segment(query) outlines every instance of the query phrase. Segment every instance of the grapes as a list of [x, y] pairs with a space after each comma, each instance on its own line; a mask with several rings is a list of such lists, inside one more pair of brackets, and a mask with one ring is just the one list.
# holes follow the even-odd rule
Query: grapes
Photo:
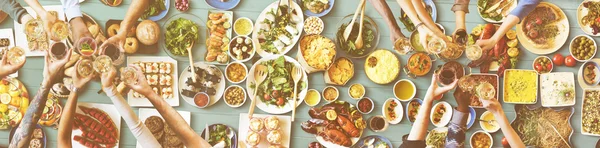
[[184, 12], [188, 10], [189, 8], [189, 0], [177, 0], [175, 4], [176, 9], [182, 12]]

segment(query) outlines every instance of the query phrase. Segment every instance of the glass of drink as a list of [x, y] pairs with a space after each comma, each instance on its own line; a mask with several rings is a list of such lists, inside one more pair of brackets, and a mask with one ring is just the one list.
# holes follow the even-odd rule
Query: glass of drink
[[476, 96], [481, 99], [488, 100], [493, 99], [495, 96], [496, 95], [496, 91], [492, 84], [491, 84], [488, 82], [483, 82], [479, 84], [476, 89]]
[[131, 67], [126, 67], [121, 70], [121, 75], [122, 81], [126, 84], [132, 84], [136, 83], [138, 78], [137, 71], [135, 68]]
[[400, 38], [396, 40], [393, 47], [400, 55], [405, 55], [414, 50], [412, 46], [411, 45], [410, 40], [407, 38]]
[[446, 50], [446, 45], [445, 41], [442, 38], [434, 37], [428, 41], [428, 50], [432, 53], [437, 54], [441, 53], [445, 48]]
[[112, 65], [112, 59], [109, 57], [105, 55], [101, 55], [97, 57], [93, 63], [93, 67], [96, 72], [101, 73], [108, 72], [110, 69]]
[[454, 83], [455, 78], [455, 74], [454, 70], [446, 69], [443, 68], [438, 77], [439, 77], [442, 85], [448, 85], [452, 83], [453, 81]]
[[84, 37], [80, 39], [77, 44], [77, 49], [82, 56], [88, 57], [92, 56], [95, 52], [97, 48], [97, 44], [95, 40], [92, 38], [88, 37]]
[[474, 61], [480, 59], [482, 56], [483, 52], [481, 47], [477, 45], [468, 45], [466, 48], [466, 57], [471, 60]]
[[52, 60], [58, 60], [64, 58], [67, 53], [67, 47], [65, 43], [59, 42], [55, 42], [51, 45], [50, 52], [51, 53], [50, 55]]
[[107, 44], [107, 45], [103, 47], [103, 48], [99, 50], [102, 51], [102, 54], [110, 57], [113, 62], [114, 66], [122, 64], [124, 62], [124, 58], [125, 54], [124, 53], [117, 45], [111, 44]]
[[29, 37], [35, 38], [39, 38], [45, 35], [44, 27], [43, 26], [43, 22], [39, 19], [32, 19], [25, 23], [24, 30], [25, 34]]
[[468, 41], [468, 35], [466, 31], [467, 30], [462, 29], [458, 29], [454, 35], [453, 37], [453, 41], [461, 46], [466, 46]]
[[67, 23], [66, 23], [63, 21], [56, 21], [52, 26], [50, 35], [52, 39], [64, 40], [68, 37], [69, 33], [69, 29]]
[[94, 73], [93, 65], [93, 61], [89, 59], [83, 59], [79, 62], [82, 62], [78, 65], [77, 70], [78, 74], [83, 77], [86, 77]]
[[17, 65], [22, 63], [25, 62], [25, 53], [24, 49], [21, 48], [17, 46], [11, 48], [6, 52], [9, 64], [13, 65]]

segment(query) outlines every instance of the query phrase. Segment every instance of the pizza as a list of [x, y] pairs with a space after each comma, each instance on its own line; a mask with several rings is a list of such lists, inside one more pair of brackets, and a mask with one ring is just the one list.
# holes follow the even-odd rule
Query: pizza
[[563, 15], [561, 11], [554, 7], [545, 3], [540, 3], [529, 15], [525, 17], [521, 23], [525, 23], [524, 24], [523, 32], [526, 37], [526, 42], [532, 43], [535, 48], [545, 49], [554, 47], [555, 38], [559, 35], [560, 27], [560, 23], [563, 19], [567, 19]]

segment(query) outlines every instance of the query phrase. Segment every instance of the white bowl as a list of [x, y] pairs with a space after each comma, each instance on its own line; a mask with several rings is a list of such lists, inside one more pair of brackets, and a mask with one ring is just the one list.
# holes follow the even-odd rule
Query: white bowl
[[307, 20], [311, 19], [312, 18], [316, 18], [317, 22], [318, 23], [322, 26], [321, 30], [316, 32], [317, 33], [311, 33], [307, 32], [307, 28], [305, 27], [303, 27], [304, 32], [309, 35], [314, 34], [321, 34], [323, 31], [325, 27], [325, 25], [322, 19], [318, 17], [312, 16], [308, 17], [308, 18], [304, 20], [304, 25], [307, 26], [308, 24], [307, 25]]
[[[394, 98], [390, 98], [386, 100], [382, 107], [382, 113], [386, 120], [391, 124], [398, 124], [403, 118], [404, 114], [404, 110], [402, 105], [400, 101]], [[394, 111], [396, 115], [396, 119], [394, 120], [389, 120], [390, 117], [388, 115], [389, 111], [386, 109], [390, 106], [391, 102], [396, 102], [397, 104], [397, 105], [394, 109]]]
[[483, 133], [489, 137], [491, 142], [490, 145], [490, 147], [488, 148], [492, 148], [493, 144], [493, 137], [487, 132], [480, 130], [475, 132], [471, 135], [470, 140], [470, 146], [473, 147], [474, 147], [473, 144], [473, 139], [475, 134], [479, 133]]
[[313, 107], [319, 104], [321, 99], [321, 95], [320, 92], [315, 89], [309, 89], [307, 92], [308, 95], [308, 92], [314, 91], [315, 92], [318, 94], [318, 98], [316, 103], [313, 105], [311, 105], [308, 103], [306, 98], [304, 99], [304, 103], [309, 106], [312, 107]]
[[[366, 93], [366, 89], [363, 85], [359, 83], [357, 83], [350, 85], [350, 87], [348, 89], [348, 94], [350, 97], [351, 98], [355, 100], [358, 100], [364, 97]], [[363, 94], [357, 98], [352, 97], [351, 93], [349, 92], [351, 92], [350, 89], [355, 85], [357, 85], [363, 88], [362, 94], [363, 92]]]
[[[237, 19], [234, 23], [233, 27], [234, 29], [233, 29], [236, 34], [239, 35], [247, 36], [251, 34], [253, 32], [254, 26], [253, 21], [249, 18], [245, 17], [241, 17]], [[236, 29], [235, 31], [235, 24], [239, 23], [238, 22], [238, 20], [246, 20], [250, 22], [250, 29], [248, 34], [239, 34], [237, 31]]]
[[543, 58], [547, 58], [550, 62], [552, 66], [552, 67], [547, 73], [553, 72], [552, 71], [555, 65], [554, 64], [551, 58], [547, 56], [539, 56], [535, 58], [532, 63], [532, 69], [538, 73], [539, 74], [544, 74], [542, 73], [541, 73], [535, 69], [535, 62], [539, 59]]
[[[250, 61], [248, 60], [252, 59], [256, 52], [257, 48], [255, 41], [251, 38], [247, 36], [235, 36], [237, 37], [233, 37], [228, 44], [228, 49], [227, 53], [231, 59], [235, 60], [233, 61], [245, 62]], [[234, 57], [231, 52], [233, 52], [231, 44], [238, 38], [244, 38], [244, 40], [247, 39], [251, 39], [252, 41], [252, 48], [253, 46], [252, 52], [251, 52], [249, 57], [245, 59], [240, 60]]]
[[[226, 104], [231, 107], [233, 108], [237, 108], [243, 105], [246, 101], [248, 97], [247, 96], [246, 90], [242, 87], [238, 85], [232, 85], [228, 87], [227, 87], [224, 92], [225, 92], [223, 96], [223, 98]], [[235, 87], [241, 88], [244, 95], [242, 103], [241, 103], [238, 105], [233, 105], [228, 103], [227, 101], [226, 94], [228, 89]]]
[[[430, 113], [430, 119], [433, 124], [437, 127], [445, 127], [450, 121], [452, 117], [453, 109], [451, 105], [448, 102], [442, 101], [434, 105]], [[437, 106], [441, 106], [441, 105], [445, 106], [446, 110], [446, 111], [442, 116], [441, 120], [436, 124], [433, 119], [434, 118], [433, 115], [435, 114], [435, 110], [439, 107]]]
[[[394, 84], [393, 89], [394, 96], [399, 100], [403, 102], [407, 102], [414, 98], [416, 94], [417, 89], [415, 84], [410, 80], [406, 79], [402, 79], [398, 81]], [[399, 98], [398, 97], [397, 95], [396, 97], [396, 91], [395, 87], [397, 86], [399, 82], [401, 82], [402, 81], [406, 81], [408, 82], [413, 86], [414, 90], [414, 91], [410, 98], [405, 99], [407, 100], [403, 100]]]
[[[336, 101], [339, 97], [339, 91], [336, 87], [332, 86], [328, 86], [324, 88], [322, 93], [321, 93], [324, 100], [328, 102], [332, 102]], [[332, 100], [327, 100], [325, 96], [325, 90], [328, 88], [333, 88], [336, 92], [337, 93], [336, 97]]]
[[[247, 66], [243, 63], [239, 62], [235, 61], [237, 62], [232, 62], [227, 65], [225, 69], [225, 74], [224, 74], [226, 79], [230, 82], [234, 84], [238, 84], [246, 80], [248, 76], [248, 70]], [[241, 81], [237, 82], [232, 81], [229, 77], [228, 79], [227, 71], [231, 64], [232, 65], [234, 64], [239, 64], [243, 66], [245, 71], [246, 75]]]
[[[493, 117], [493, 114], [491, 112], [487, 111], [485, 112], [481, 115], [479, 119], [480, 119], [479, 123], [481, 128], [485, 131], [489, 133], [493, 133], [497, 132], [500, 128], [500, 127], [497, 122], [496, 122], [494, 127], [496, 127], [492, 129], [488, 129], [483, 126], [484, 123], [485, 122], [480, 120], [484, 120], [484, 117], [489, 115]], [[495, 116], [493, 120], [497, 120], [495, 118]]]
[[[371, 113], [374, 109], [374, 102], [371, 98], [365, 97], [362, 98], [358, 100], [357, 99], [356, 105], [358, 112], [362, 113], [363, 114], [367, 114]], [[359, 102], [363, 100], [367, 100], [371, 102], [371, 109], [367, 111], [364, 112], [360, 110], [359, 106]], [[387, 119], [386, 120], [387, 122]]]
[[[598, 48], [596, 41], [591, 37], [587, 35], [579, 35], [575, 37], [574, 37], [571, 41], [568, 48], [569, 48], [569, 52], [571, 56], [573, 56], [574, 59], [580, 62], [585, 62], [590, 60], [594, 58], [597, 52]], [[594, 48], [594, 52], [592, 56], [588, 59], [579, 59], [574, 56], [573, 55], [571, 48], [573, 44], [575, 39], [580, 38], [580, 37], [584, 37], [589, 39], [593, 41], [595, 49]]]

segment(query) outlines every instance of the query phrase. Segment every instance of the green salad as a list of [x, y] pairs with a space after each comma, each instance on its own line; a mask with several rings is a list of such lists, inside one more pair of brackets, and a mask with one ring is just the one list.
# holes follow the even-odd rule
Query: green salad
[[352, 56], [362, 56], [368, 53], [367, 50], [374, 46], [374, 42], [376, 33], [372, 28], [373, 28], [371, 22], [365, 20], [363, 23], [364, 24], [362, 36], [363, 40], [363, 48], [357, 49], [354, 42], [355, 42], [358, 36], [360, 23], [355, 21], [353, 29], [352, 27], [352, 34], [351, 32], [347, 40], [345, 40], [343, 34], [345, 30], [349, 23], [343, 24], [341, 26], [338, 30], [337, 33], [337, 39], [336, 37], [337, 42], [341, 48], [341, 49]]
[[151, 0], [151, 2], [149, 6], [145, 11], [143, 15], [140, 17], [144, 20], [145, 20], [150, 17], [155, 16], [161, 13], [161, 12], [166, 10], [166, 8], [164, 0]]
[[173, 54], [179, 56], [187, 56], [188, 52], [187, 51], [187, 47], [193, 42], [199, 40], [199, 26], [192, 21], [183, 18], [179, 18], [173, 21], [168, 24], [166, 28], [165, 39], [166, 48]]
[[[261, 65], [266, 66], [268, 71], [268, 75], [264, 82], [258, 85], [253, 82], [251, 83], [250, 88], [257, 89], [257, 95], [261, 100], [263, 102], [268, 105], [275, 105], [279, 107], [283, 107], [288, 103], [287, 98], [293, 98], [294, 84], [291, 74], [292, 69], [295, 65], [293, 63], [286, 61], [284, 56], [280, 56], [279, 58], [262, 62]], [[306, 82], [300, 81], [297, 86], [297, 93], [299, 94], [302, 89], [306, 88]]]
[[205, 130], [210, 130], [210, 133], [209, 131], [210, 137], [206, 139], [208, 139], [208, 143], [213, 146], [219, 143], [224, 142], [224, 147], [231, 147], [231, 139], [230, 139], [228, 134], [230, 129], [225, 125], [220, 124], [216, 124], [218, 125], [212, 126]]

